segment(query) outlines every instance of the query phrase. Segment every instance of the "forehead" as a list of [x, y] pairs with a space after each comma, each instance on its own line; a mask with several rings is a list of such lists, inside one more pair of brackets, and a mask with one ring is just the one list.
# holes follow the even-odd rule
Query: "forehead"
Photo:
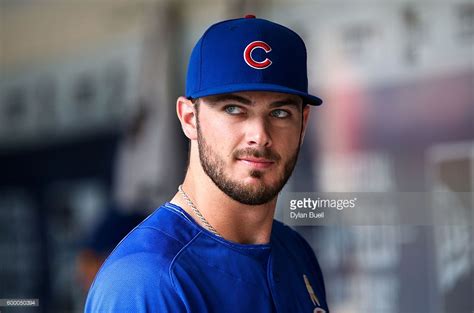
[[285, 102], [297, 104], [302, 104], [303, 102], [302, 98], [296, 95], [289, 94], [277, 92], [261, 91], [246, 91], [244, 92], [238, 92], [204, 97], [203, 96], [202, 101], [210, 104], [214, 103], [231, 101], [240, 102], [246, 104], [270, 104], [280, 102]]

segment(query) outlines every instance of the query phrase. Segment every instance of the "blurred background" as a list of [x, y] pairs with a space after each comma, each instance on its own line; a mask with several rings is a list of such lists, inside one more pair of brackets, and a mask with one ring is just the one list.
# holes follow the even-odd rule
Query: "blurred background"
[[[470, 0], [401, 0], [379, 1], [357, 0], [320, 1], [246, 0], [145, 0], [52, 1], [0, 0], [0, 298], [40, 298], [40, 306], [31, 312], [82, 312], [88, 287], [102, 261], [125, 234], [174, 193], [185, 172], [187, 145], [175, 115], [175, 99], [184, 93], [185, 74], [191, 49], [208, 26], [218, 21], [251, 13], [287, 26], [299, 33], [307, 43], [310, 90], [325, 100], [323, 106], [312, 109], [311, 122], [297, 168], [284, 192], [430, 192], [440, 190], [454, 194], [474, 190], [474, 3]], [[474, 310], [473, 223], [468, 226], [400, 225], [297, 227], [315, 249], [325, 276], [328, 301], [332, 313], [470, 312]], [[452, 216], [472, 218], [472, 200], [463, 211], [452, 207]]]

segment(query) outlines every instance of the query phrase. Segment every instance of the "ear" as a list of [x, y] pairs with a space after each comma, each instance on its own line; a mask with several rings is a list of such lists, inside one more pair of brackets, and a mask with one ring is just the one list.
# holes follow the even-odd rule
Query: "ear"
[[177, 99], [176, 109], [178, 117], [180, 121], [182, 129], [185, 135], [191, 140], [197, 140], [197, 128], [196, 113], [194, 105], [191, 100], [190, 100], [182, 96]]
[[305, 105], [303, 109], [303, 121], [301, 139], [301, 146], [303, 143], [307, 127], [307, 124], [309, 120], [309, 116], [311, 108], [311, 106], [309, 105]]

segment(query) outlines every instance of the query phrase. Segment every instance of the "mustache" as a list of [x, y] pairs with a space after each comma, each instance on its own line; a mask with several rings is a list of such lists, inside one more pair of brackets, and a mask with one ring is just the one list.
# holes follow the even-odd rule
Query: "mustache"
[[263, 148], [259, 149], [253, 148], [248, 147], [243, 149], [237, 150], [233, 153], [233, 157], [236, 158], [240, 159], [246, 157], [264, 158], [273, 161], [279, 161], [281, 158], [279, 154], [275, 152], [268, 148]]

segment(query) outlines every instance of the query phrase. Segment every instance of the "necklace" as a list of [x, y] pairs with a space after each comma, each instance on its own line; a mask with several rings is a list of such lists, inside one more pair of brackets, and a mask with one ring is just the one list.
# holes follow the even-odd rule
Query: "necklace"
[[182, 185], [178, 185], [178, 190], [188, 205], [190, 206], [194, 213], [200, 220], [210, 232], [219, 237], [221, 237], [221, 235], [217, 232], [215, 228], [211, 226], [194, 204], [189, 197], [184, 191], [182, 187]]

